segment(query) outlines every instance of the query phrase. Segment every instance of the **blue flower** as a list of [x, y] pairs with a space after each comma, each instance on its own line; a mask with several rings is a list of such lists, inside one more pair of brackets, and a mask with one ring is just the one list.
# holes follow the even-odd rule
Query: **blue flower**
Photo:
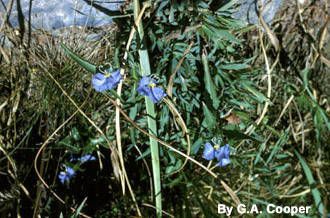
[[92, 85], [95, 90], [99, 92], [101, 92], [115, 88], [119, 83], [122, 78], [122, 76], [120, 72], [120, 68], [112, 73], [105, 73], [107, 74], [100, 73], [96, 73], [92, 78]]
[[84, 163], [90, 161], [96, 160], [97, 159], [93, 156], [89, 154], [85, 155], [80, 158], [77, 159], [82, 163]]
[[216, 159], [218, 163], [215, 165], [218, 166], [223, 167], [229, 164], [230, 162], [230, 146], [227, 144], [221, 147], [219, 147], [219, 145], [212, 146], [210, 143], [206, 143], [204, 148], [203, 155], [202, 157], [205, 159], [210, 161], [211, 160]]
[[76, 173], [74, 169], [68, 166], [64, 165], [65, 169], [65, 171], [61, 171], [59, 175], [58, 174], [58, 178], [59, 178], [61, 183], [64, 184], [64, 183], [69, 181], [73, 176], [74, 178], [75, 173]]
[[156, 87], [157, 82], [156, 81], [156, 80], [150, 77], [148, 77], [144, 76], [140, 81], [137, 90], [139, 94], [149, 97], [150, 99], [153, 103], [157, 103], [163, 99], [166, 95], [163, 89], [159, 87]]
[[215, 157], [217, 160], [218, 161], [217, 166], [223, 167], [229, 164], [230, 162], [229, 155], [230, 157], [230, 146], [227, 144], [221, 147], [219, 148], [221, 149], [215, 150]]

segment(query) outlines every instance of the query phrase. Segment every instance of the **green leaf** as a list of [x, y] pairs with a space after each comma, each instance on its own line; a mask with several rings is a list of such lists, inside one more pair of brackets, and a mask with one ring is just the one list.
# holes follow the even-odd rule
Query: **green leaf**
[[322, 214], [323, 214], [324, 210], [324, 207], [322, 202], [321, 195], [319, 191], [315, 186], [315, 181], [313, 177], [312, 171], [310, 169], [308, 165], [304, 159], [299, 153], [297, 150], [294, 150], [294, 152], [298, 158], [301, 165], [306, 176], [308, 183], [310, 186], [314, 200], [316, 208], [318, 208], [319, 213]]
[[191, 154], [196, 155], [198, 152], [200, 148], [203, 143], [203, 139], [202, 138], [198, 138], [198, 140], [192, 145], [191, 150]]
[[71, 217], [75, 218], [79, 217], [81, 211], [87, 200], [87, 197], [86, 197], [79, 206], [76, 210], [73, 216]]
[[220, 65], [219, 67], [220, 69], [229, 70], [240, 70], [245, 69], [251, 66], [247, 65], [249, 64], [242, 63], [240, 64], [232, 64]]
[[209, 129], [213, 129], [215, 127], [216, 123], [216, 118], [204, 103], [203, 104], [203, 111], [204, 115], [203, 126], [205, 126]]
[[227, 1], [229, 2], [223, 5], [223, 6], [218, 9], [218, 12], [225, 12], [229, 11], [229, 10], [234, 8], [234, 5], [239, 1], [235, 0], [231, 0], [233, 1]]
[[82, 67], [86, 70], [94, 74], [95, 72], [96, 74], [96, 66], [90, 63], [81, 57], [76, 54], [62, 43], [61, 42], [61, 47], [63, 48], [65, 53], [72, 59], [76, 62]]
[[257, 100], [261, 103], [268, 101], [267, 97], [265, 96], [260, 92], [256, 89], [248, 82], [243, 82], [241, 83], [242, 87], [243, 87], [248, 91], [255, 96]]
[[73, 138], [75, 141], [79, 141], [81, 137], [79, 132], [77, 128], [75, 127], [73, 127], [71, 131], [71, 134]]
[[208, 92], [213, 103], [213, 106], [216, 110], [219, 106], [220, 102], [217, 95], [216, 88], [212, 80], [209, 70], [208, 62], [207, 57], [204, 52], [202, 55], [202, 59], [204, 70], [204, 82], [206, 86], [207, 92]]
[[274, 146], [266, 162], [266, 164], [269, 164], [278, 151], [279, 151], [284, 144], [287, 143], [289, 134], [289, 128], [288, 128], [284, 131], [286, 132], [283, 132], [278, 140]]

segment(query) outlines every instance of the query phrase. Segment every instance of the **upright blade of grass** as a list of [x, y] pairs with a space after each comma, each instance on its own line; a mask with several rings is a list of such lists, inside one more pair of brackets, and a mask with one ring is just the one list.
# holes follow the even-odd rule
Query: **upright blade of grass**
[[[154, 187], [156, 202], [156, 211], [157, 217], [162, 217], [162, 208], [161, 185], [160, 171], [159, 154], [159, 149], [157, 141], [153, 137], [149, 137], [151, 153], [152, 161], [152, 167], [153, 175]], [[154, 108], [154, 104], [146, 96], [145, 99], [146, 108], [148, 116], [147, 119], [149, 129], [149, 133], [157, 135], [157, 130], [156, 121], [153, 119], [157, 116]], [[140, 49], [139, 52], [142, 75], [145, 76], [150, 75], [151, 73], [149, 58], [148, 51], [145, 49]], [[140, 12], [140, 7], [139, 0], [134, 0], [134, 16], [136, 20]], [[141, 21], [137, 26], [139, 37], [142, 41], [144, 38], [143, 25]]]
[[96, 71], [96, 66], [90, 63], [82, 58], [76, 54], [66, 46], [62, 43], [61, 42], [61, 46], [64, 50], [65, 54], [66, 54], [75, 61], [82, 67], [86, 70], [92, 73], [95, 73]]
[[315, 186], [315, 181], [313, 177], [313, 175], [308, 165], [302, 156], [296, 151], [298, 150], [294, 150], [295, 153], [298, 158], [301, 165], [306, 176], [308, 183], [310, 186], [312, 194], [314, 199], [315, 205], [318, 209], [319, 213], [322, 215], [324, 212], [324, 207], [322, 202], [321, 195], [319, 191], [316, 187], [312, 187]]

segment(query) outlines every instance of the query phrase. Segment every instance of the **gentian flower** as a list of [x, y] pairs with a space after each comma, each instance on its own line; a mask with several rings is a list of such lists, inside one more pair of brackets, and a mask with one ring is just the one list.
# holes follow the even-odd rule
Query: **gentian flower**
[[93, 156], [89, 154], [85, 155], [80, 158], [77, 159], [82, 163], [84, 163], [90, 161], [96, 160], [97, 159]]
[[64, 165], [65, 169], [65, 171], [61, 171], [59, 175], [58, 174], [58, 178], [59, 178], [61, 183], [64, 184], [64, 183], [69, 181], [75, 174], [76, 173], [74, 169], [68, 166]]
[[213, 146], [209, 143], [206, 143], [204, 148], [203, 155], [202, 157], [207, 160], [212, 160], [215, 158], [216, 158], [218, 163], [215, 165], [218, 166], [223, 167], [229, 164], [230, 162], [230, 157], [229, 159], [230, 153], [230, 146], [227, 144], [221, 147], [218, 145]]
[[122, 78], [122, 76], [120, 72], [120, 68], [112, 73], [107, 72], [106, 74], [101, 73], [99, 72], [92, 76], [92, 85], [95, 90], [99, 92], [101, 92], [115, 88], [119, 83]]
[[156, 80], [150, 77], [148, 77], [144, 76], [140, 81], [137, 90], [139, 94], [149, 97], [150, 99], [153, 103], [157, 103], [163, 99], [166, 95], [163, 89], [159, 87], [156, 87], [157, 82], [156, 81]]

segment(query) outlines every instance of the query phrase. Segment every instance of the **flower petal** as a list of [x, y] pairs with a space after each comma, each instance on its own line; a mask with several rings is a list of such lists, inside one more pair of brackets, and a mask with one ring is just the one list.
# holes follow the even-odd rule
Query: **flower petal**
[[151, 88], [151, 91], [149, 95], [148, 95], [150, 99], [151, 99], [153, 103], [157, 103], [163, 99], [166, 95], [163, 89], [159, 87], [153, 87], [155, 88]]
[[217, 150], [215, 150], [215, 156], [218, 161], [219, 161], [224, 158], [229, 158], [230, 150], [229, 146], [227, 143], [226, 145], [221, 147]]
[[210, 160], [214, 159], [215, 155], [215, 151], [213, 147], [210, 143], [206, 143], [204, 147], [203, 156], [201, 156], [205, 159], [210, 161]]
[[90, 161], [96, 160], [96, 158], [92, 155], [89, 154], [85, 155], [80, 158], [77, 159], [80, 160], [81, 163], [84, 163]]
[[66, 172], [69, 177], [72, 177], [76, 174], [75, 173], [74, 169], [70, 167], [66, 167]]
[[230, 153], [230, 146], [227, 144], [223, 146], [219, 149], [215, 151], [215, 158], [216, 158], [218, 162], [217, 166], [223, 167], [224, 166], [228, 165], [230, 162], [230, 157], [229, 159]]
[[64, 172], [60, 172], [60, 173], [58, 177], [61, 183], [64, 184], [67, 179], [66, 173]]
[[224, 158], [222, 159], [218, 162], [216, 166], [224, 167], [225, 166], [229, 164], [230, 164], [231, 160], [230, 162], [230, 159]]
[[151, 83], [155, 82], [152, 78], [144, 76], [139, 82], [139, 84], [137, 90], [139, 94], [146, 96], [148, 96], [148, 92], [149, 94], [151, 90], [151, 87], [148, 85]]
[[117, 86], [121, 80], [122, 78], [122, 76], [120, 72], [120, 69], [119, 69], [115, 71], [114, 71], [109, 78], [109, 83], [111, 83], [111, 89], [117, 87]]
[[224, 148], [224, 157], [229, 159], [230, 153], [230, 148], [229, 144], [227, 144], [223, 146]]
[[108, 79], [101, 73], [95, 73], [97, 74], [93, 75], [92, 80], [92, 85], [95, 90], [99, 92], [101, 92], [105, 90], [106, 79]]

